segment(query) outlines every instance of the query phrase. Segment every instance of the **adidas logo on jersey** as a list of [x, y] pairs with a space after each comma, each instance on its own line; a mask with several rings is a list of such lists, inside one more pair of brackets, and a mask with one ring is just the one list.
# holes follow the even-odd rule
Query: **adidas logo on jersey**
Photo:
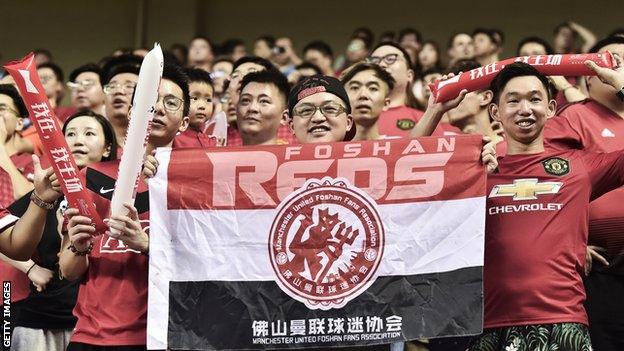
[[601, 133], [601, 136], [604, 137], [615, 137], [615, 134], [611, 131], [609, 129], [605, 128]]

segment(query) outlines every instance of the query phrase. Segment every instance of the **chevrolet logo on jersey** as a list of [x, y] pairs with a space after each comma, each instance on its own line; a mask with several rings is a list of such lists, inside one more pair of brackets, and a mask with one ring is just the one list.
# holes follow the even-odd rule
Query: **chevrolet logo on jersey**
[[528, 179], [518, 179], [514, 180], [513, 184], [500, 184], [493, 187], [489, 196], [490, 198], [497, 197], [506, 197], [510, 196], [514, 201], [525, 200], [533, 200], [537, 199], [537, 195], [550, 194], [557, 194], [563, 185], [563, 182], [539, 182], [537, 178], [530, 178]]

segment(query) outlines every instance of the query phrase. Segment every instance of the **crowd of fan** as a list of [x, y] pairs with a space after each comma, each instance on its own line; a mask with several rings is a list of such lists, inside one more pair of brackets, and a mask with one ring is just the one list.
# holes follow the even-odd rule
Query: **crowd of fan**
[[[311, 41], [298, 53], [291, 38], [262, 36], [253, 41], [253, 56], [244, 41], [233, 39], [217, 45], [205, 37], [194, 37], [187, 46], [174, 43], [165, 53], [165, 66], [143, 174], [146, 179], [157, 173], [158, 163], [150, 153], [157, 147], [222, 147], [387, 139], [433, 135], [482, 134], [494, 149], [484, 149], [484, 162], [489, 166], [496, 157], [503, 157], [509, 146], [502, 122], [492, 116], [491, 104], [496, 104], [500, 91], [485, 89], [465, 94], [446, 104], [436, 104], [427, 85], [443, 77], [499, 61], [506, 41], [502, 30], [483, 28], [452, 34], [445, 46], [424, 38], [419, 31], [410, 28], [381, 34], [378, 38], [367, 28], [355, 29], [344, 53], [338, 54], [324, 41]], [[109, 233], [93, 242], [90, 220], [58, 203], [58, 183], [46, 168], [43, 146], [11, 76], [0, 71], [0, 168], [0, 208], [7, 208], [11, 214], [0, 218], [1, 230], [41, 231], [41, 240], [28, 243], [31, 255], [3, 249], [0, 273], [3, 281], [12, 281], [13, 334], [11, 350], [128, 350], [144, 350], [147, 296], [148, 235], [141, 227], [149, 221], [149, 209], [128, 203], [129, 215], [108, 219], [107, 224], [122, 234]], [[67, 77], [48, 49], [36, 50], [37, 71], [72, 153], [93, 189], [113, 187], [127, 129], [132, 98], [143, 56], [149, 50], [122, 48], [96, 63], [87, 63], [72, 70]], [[556, 101], [557, 115], [546, 122], [544, 141], [553, 148], [609, 152], [624, 149], [624, 105], [607, 79], [594, 77], [552, 77], [548, 77], [547, 94]], [[607, 216], [598, 208], [590, 208], [589, 238], [584, 265], [589, 330], [595, 350], [624, 350], [624, 304], [617, 294], [624, 293], [623, 271], [624, 234], [617, 231], [624, 222], [624, 211], [610, 207], [624, 193], [609, 192]], [[555, 27], [551, 41], [535, 36], [523, 38], [517, 45], [516, 56], [610, 51], [624, 57], [624, 29], [615, 30], [600, 42], [588, 29], [571, 21]], [[468, 348], [490, 350], [470, 338], [449, 338], [434, 340], [418, 340], [403, 347], [414, 350], [462, 350]], [[227, 136], [215, 139], [213, 119], [220, 113], [227, 117]], [[124, 254], [105, 261], [100, 253], [102, 245], [115, 247]], [[326, 93], [302, 97], [297, 94], [314, 85], [322, 85]], [[106, 217], [110, 199], [98, 193], [98, 210]], [[71, 94], [70, 105], [62, 105], [66, 94]], [[112, 183], [97, 183], [104, 174]], [[148, 192], [141, 181], [138, 193]], [[598, 128], [598, 137], [592, 138], [592, 128]], [[525, 325], [544, 324], [527, 319]]]

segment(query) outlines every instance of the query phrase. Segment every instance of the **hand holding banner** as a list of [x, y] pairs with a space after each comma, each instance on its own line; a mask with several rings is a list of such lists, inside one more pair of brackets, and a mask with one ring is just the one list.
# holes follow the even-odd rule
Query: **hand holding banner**
[[158, 89], [162, 75], [164, 62], [163, 55], [160, 45], [156, 43], [153, 49], [144, 57], [140, 70], [131, 111], [131, 117], [124, 145], [123, 155], [120, 162], [119, 171], [111, 203], [111, 215], [126, 215], [129, 211], [123, 204], [133, 202], [146, 148], [150, 125], [154, 115], [155, 107], [158, 97]]
[[526, 63], [534, 67], [541, 73], [546, 75], [565, 76], [593, 76], [597, 74], [584, 63], [587, 61], [595, 62], [599, 67], [614, 68], [614, 63], [613, 56], [608, 52], [604, 53], [578, 54], [565, 54], [525, 56], [512, 58], [497, 62], [481, 67], [473, 69], [467, 72], [462, 72], [454, 77], [446, 80], [438, 80], [429, 85], [433, 96], [436, 102], [445, 102], [457, 97], [464, 88], [469, 92], [487, 88], [496, 75], [507, 65], [516, 62], [521, 62]]
[[80, 215], [91, 218], [96, 227], [98, 233], [104, 229], [103, 223], [97, 214], [93, 202], [85, 189], [83, 180], [62, 132], [57, 118], [46, 96], [38, 75], [34, 59], [34, 54], [30, 53], [21, 60], [8, 63], [4, 66], [15, 81], [28, 110], [31, 119], [36, 128], [38, 135], [42, 142], [45, 152], [51, 163], [55, 173], [60, 182], [63, 193], [68, 202], [70, 207], [78, 209]]

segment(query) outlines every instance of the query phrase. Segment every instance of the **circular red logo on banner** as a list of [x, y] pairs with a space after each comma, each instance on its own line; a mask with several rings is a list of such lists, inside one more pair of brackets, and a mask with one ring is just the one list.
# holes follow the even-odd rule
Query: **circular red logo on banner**
[[280, 288], [293, 298], [305, 304], [312, 309], [323, 309], [340, 308], [367, 289], [374, 282], [384, 247], [384, 229], [376, 207], [375, 201], [363, 191], [350, 185], [347, 180], [326, 178], [320, 180], [314, 179], [308, 180], [303, 187], [293, 193], [280, 204], [271, 229], [269, 246], [270, 258]]

